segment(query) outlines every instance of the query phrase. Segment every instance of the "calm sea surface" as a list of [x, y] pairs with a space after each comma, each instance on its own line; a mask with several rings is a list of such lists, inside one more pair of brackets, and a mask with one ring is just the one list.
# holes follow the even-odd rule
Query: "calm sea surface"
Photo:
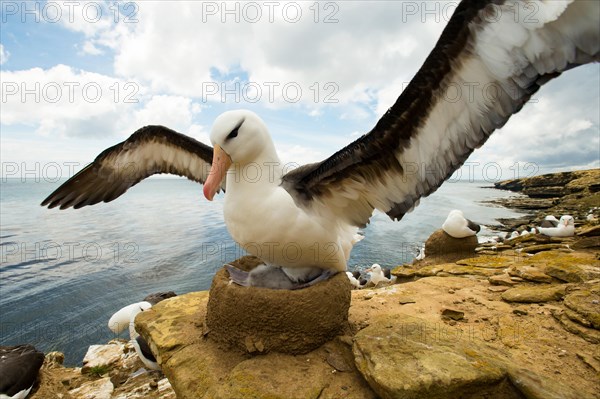
[[[8, 180], [1, 181], [0, 203], [0, 345], [30, 343], [44, 351], [58, 350], [65, 353], [67, 366], [79, 364], [89, 345], [105, 343], [115, 336], [106, 326], [109, 317], [121, 307], [141, 300], [152, 292], [172, 290], [179, 294], [208, 289], [215, 271], [226, 262], [234, 260], [245, 253], [232, 242], [224, 226], [222, 214], [222, 194], [212, 203], [203, 198], [201, 185], [182, 179], [150, 179], [139, 184], [114, 202], [75, 210], [49, 210], [40, 206], [40, 202], [62, 182]], [[432, 232], [440, 227], [451, 209], [461, 209], [470, 220], [486, 225], [497, 225], [496, 218], [519, 216], [511, 210], [481, 204], [484, 200], [508, 196], [513, 194], [488, 188], [484, 182], [447, 182], [400, 222], [393, 222], [384, 214], [377, 213], [364, 231], [366, 238], [354, 247], [349, 267], [363, 269], [376, 262], [389, 267], [412, 260], [420, 246]], [[492, 234], [485, 227], [480, 235]]]

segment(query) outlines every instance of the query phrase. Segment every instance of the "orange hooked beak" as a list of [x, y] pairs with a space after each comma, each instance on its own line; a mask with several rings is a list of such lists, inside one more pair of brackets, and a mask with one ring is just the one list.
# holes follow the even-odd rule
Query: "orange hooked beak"
[[220, 145], [215, 145], [213, 153], [213, 159], [211, 169], [204, 185], [203, 192], [206, 199], [212, 201], [216, 193], [219, 189], [224, 178], [229, 168], [232, 163], [231, 159], [227, 153], [221, 149]]

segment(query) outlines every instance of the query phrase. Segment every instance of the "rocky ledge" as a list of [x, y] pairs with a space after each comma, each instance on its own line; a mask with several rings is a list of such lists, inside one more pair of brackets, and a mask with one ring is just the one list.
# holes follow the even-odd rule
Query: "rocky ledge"
[[[90, 348], [89, 358], [81, 369], [66, 369], [49, 359], [42, 372], [41, 385], [34, 398], [229, 398], [449, 398], [600, 398], [600, 228], [595, 221], [583, 222], [588, 208], [600, 206], [597, 189], [597, 171], [572, 172], [569, 182], [546, 177], [537, 179], [548, 183], [548, 187], [573, 185], [573, 177], [587, 181], [587, 187], [561, 197], [554, 203], [555, 214], [569, 213], [577, 215], [578, 226], [574, 237], [554, 238], [533, 234], [500, 243], [478, 244], [472, 240], [453, 247], [457, 251], [442, 251], [412, 264], [398, 266], [394, 271], [398, 284], [352, 291], [348, 320], [341, 334], [313, 351], [301, 355], [281, 354], [250, 344], [245, 353], [228, 348], [212, 340], [205, 319], [209, 295], [206, 291], [186, 294], [162, 301], [136, 318], [136, 328], [147, 339], [165, 374], [145, 372], [128, 344], [115, 340], [101, 350]], [[448, 248], [447, 237], [437, 231], [429, 241], [429, 248]], [[531, 183], [523, 181], [512, 185], [526, 187]], [[530, 220], [542, 219], [544, 214], [534, 214]], [[93, 362], [94, 353], [101, 353], [100, 360]]]
[[137, 355], [132, 344], [124, 340], [116, 339], [105, 345], [94, 345], [90, 346], [84, 358], [82, 367], [72, 368], [63, 367], [64, 355], [59, 352], [52, 352], [47, 354], [39, 376], [38, 385], [30, 398], [37, 399], [51, 399], [55, 398], [68, 399], [176, 399], [175, 394], [168, 379], [161, 372], [153, 371], [147, 371]]
[[[548, 214], [553, 214], [558, 217], [563, 214], [570, 214], [575, 217], [576, 221], [585, 221], [590, 209], [600, 207], [600, 169], [593, 169], [589, 170], [555, 173], [526, 178], [508, 180], [494, 183], [496, 189], [508, 190], [521, 194], [513, 197], [491, 200], [491, 203], [503, 206], [532, 212], [533, 213], [520, 219], [500, 221], [509, 227], [514, 228], [530, 225], [537, 225]], [[596, 217], [600, 214], [597, 209]]]

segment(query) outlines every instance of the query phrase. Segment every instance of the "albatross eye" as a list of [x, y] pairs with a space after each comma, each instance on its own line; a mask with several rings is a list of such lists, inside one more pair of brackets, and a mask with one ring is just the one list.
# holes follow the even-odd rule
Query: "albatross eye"
[[234, 129], [230, 132], [226, 138], [226, 142], [227, 141], [236, 137], [237, 137], [240, 127], [241, 127], [245, 120], [245, 118], [241, 120]]
[[237, 137], [239, 130], [239, 126], [238, 126], [230, 132], [226, 138], [226, 140], [229, 140], [234, 138]]

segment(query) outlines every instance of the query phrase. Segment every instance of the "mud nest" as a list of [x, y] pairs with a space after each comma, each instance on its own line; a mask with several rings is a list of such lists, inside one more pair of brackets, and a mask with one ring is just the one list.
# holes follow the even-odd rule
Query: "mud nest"
[[[280, 290], [251, 287], [243, 287], [229, 283], [229, 273], [223, 268], [216, 273], [210, 290], [206, 318], [208, 337], [229, 349], [235, 349], [248, 353], [262, 353], [270, 351], [292, 354], [302, 354], [314, 350], [340, 333], [347, 323], [351, 297], [351, 287], [345, 273], [339, 273], [328, 280], [300, 290]], [[259, 258], [246, 256], [232, 263], [236, 267], [248, 271], [260, 264]]]

